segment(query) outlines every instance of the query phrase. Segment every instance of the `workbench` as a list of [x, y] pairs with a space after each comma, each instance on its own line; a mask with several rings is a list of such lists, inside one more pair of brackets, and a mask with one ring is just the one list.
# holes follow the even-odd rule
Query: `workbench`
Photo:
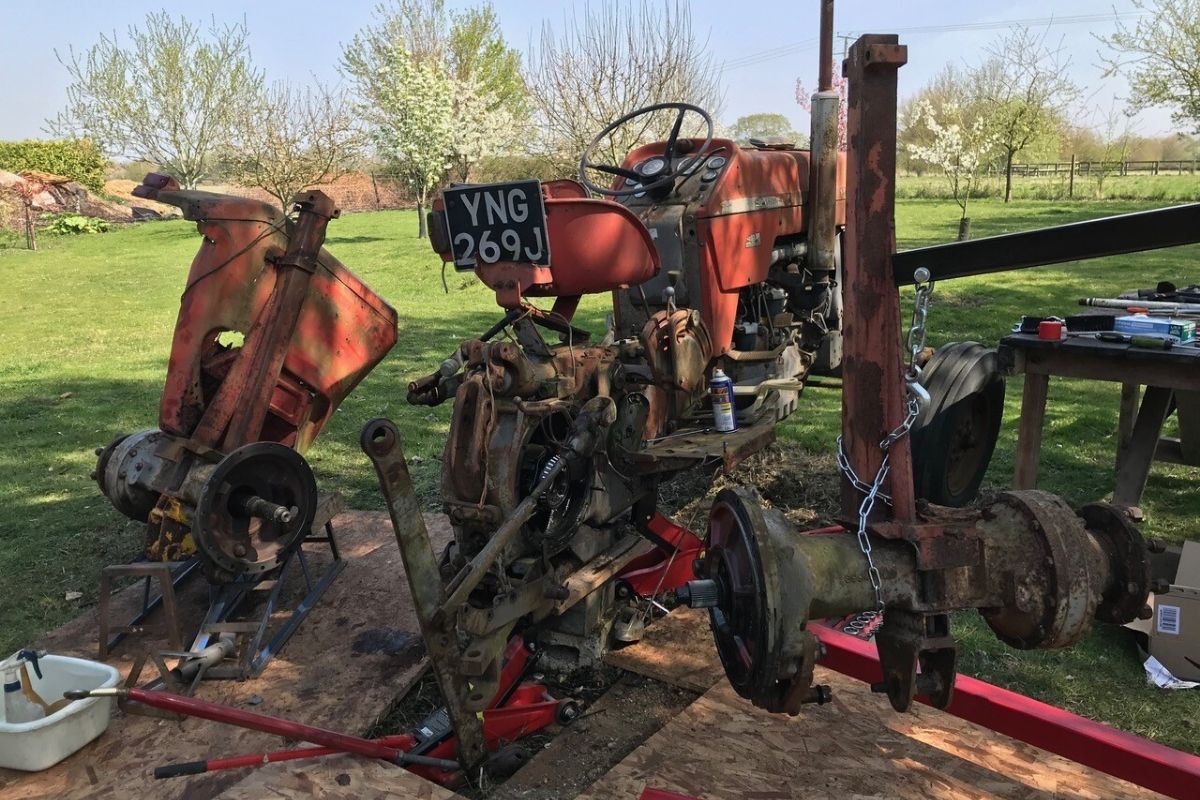
[[[1025, 376], [1013, 481], [1013, 489], [1033, 489], [1036, 485], [1050, 376], [1121, 383], [1120, 407], [1115, 458], [1116, 478], [1112, 504], [1126, 508], [1134, 519], [1141, 518], [1140, 501], [1153, 460], [1200, 467], [1200, 347], [1189, 344], [1163, 351], [1099, 341], [1090, 337], [1070, 337], [1062, 341], [1043, 340], [1032, 334], [1014, 334], [1001, 339], [999, 351], [1001, 366], [1010, 374], [1021, 374]], [[1161, 438], [1162, 427], [1172, 410], [1178, 415], [1180, 438]]]

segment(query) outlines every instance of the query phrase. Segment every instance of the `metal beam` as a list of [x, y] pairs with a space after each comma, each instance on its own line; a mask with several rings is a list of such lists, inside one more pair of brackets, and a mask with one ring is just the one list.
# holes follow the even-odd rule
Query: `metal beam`
[[899, 286], [912, 284], [914, 271], [919, 267], [927, 267], [935, 281], [1001, 271], [1020, 269], [1190, 244], [1200, 243], [1200, 202], [1178, 206], [1106, 217], [1098, 219], [978, 239], [942, 244], [895, 253], [892, 260], [894, 282]]
[[[906, 414], [904, 371], [899, 344], [902, 339], [899, 296], [889, 277], [889, 262], [895, 251], [894, 212], [898, 69], [907, 61], [907, 51], [895, 35], [868, 34], [859, 38], [850, 49], [843, 69], [849, 84], [847, 111], [847, 223], [843, 282], [844, 328], [842, 432], [847, 458], [855, 473], [869, 483], [877, 473], [884, 455], [878, 443], [902, 422]], [[909, 439], [902, 436], [889, 451], [890, 472], [887, 490], [892, 498], [892, 519], [911, 522], [915, 514]], [[840, 507], [845, 518], [856, 519], [861, 495], [843, 478]]]
[[[955, 682], [953, 699], [946, 712], [1105, 773], [1179, 800], [1195, 800], [1200, 782], [1200, 757], [1161, 745], [971, 677], [959, 675]], [[825, 646], [826, 654], [819, 665], [869, 683], [880, 682], [882, 674], [874, 645], [820, 624], [812, 624], [807, 627]], [[917, 701], [928, 703], [927, 698], [919, 696]]]

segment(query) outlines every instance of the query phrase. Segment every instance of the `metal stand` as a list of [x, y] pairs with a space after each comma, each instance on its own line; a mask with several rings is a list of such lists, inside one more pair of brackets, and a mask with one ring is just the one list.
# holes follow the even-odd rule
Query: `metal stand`
[[[324, 536], [307, 536], [286, 559], [270, 579], [259, 576], [241, 576], [233, 582], [212, 587], [209, 609], [189, 652], [198, 654], [225, 634], [233, 634], [239, 640], [236, 664], [216, 664], [205, 669], [205, 678], [245, 680], [256, 677], [282, 648], [303, 622], [324, 593], [344, 568], [346, 562], [340, 557], [331, 519], [345, 506], [339, 494], [323, 498], [317, 510], [312, 529], [324, 528]], [[293, 565], [297, 565], [304, 581], [305, 595], [290, 611], [281, 608], [281, 599], [289, 574], [294, 574]], [[314, 575], [304, 548], [312, 544], [327, 544], [333, 559], [320, 575]], [[252, 619], [233, 620], [241, 604], [255, 592], [269, 592], [266, 601]], [[280, 622], [281, 626], [267, 639], [272, 622]]]
[[[103, 661], [113, 649], [131, 633], [145, 633], [153, 627], [163, 627], [170, 646], [178, 649], [182, 647], [181, 629], [176, 601], [175, 588], [191, 575], [199, 563], [199, 559], [194, 557], [186, 561], [173, 563], [140, 561], [133, 563], [106, 566], [102, 571], [97, 615], [98, 625], [98, 658]], [[143, 585], [141, 609], [126, 625], [114, 626], [110, 623], [110, 607], [113, 579], [118, 577], [137, 577], [142, 579]], [[145, 625], [146, 618], [161, 606], [164, 607], [165, 619], [161, 626]], [[159, 595], [150, 598], [151, 581], [155, 579], [159, 580]], [[115, 630], [115, 635], [109, 636]]]
[[[209, 609], [189, 650], [184, 650], [175, 588], [196, 571], [201, 559], [194, 557], [185, 562], [144, 562], [106, 567], [102, 573], [98, 616], [100, 660], [130, 633], [145, 633], [162, 628], [171, 650], [154, 653], [159, 658], [179, 658], [178, 668], [192, 659], [203, 659], [191, 681], [192, 687], [203, 678], [234, 679], [243, 680], [257, 676], [293, 635], [344, 567], [331, 521], [346, 505], [340, 495], [332, 494], [320, 499], [311, 530], [323, 529], [323, 535], [315, 536], [310, 533], [286, 558], [278, 569], [265, 575], [242, 575], [230, 583], [211, 585]], [[144, 580], [141, 610], [127, 624], [116, 628], [109, 623], [113, 577], [134, 576]], [[206, 657], [205, 650], [220, 640], [222, 634], [232, 634], [237, 640], [236, 660], [230, 664]], [[289, 610], [281, 600], [290, 575], [295, 574], [297, 566], [304, 583], [304, 596]], [[306, 546], [327, 544], [333, 560], [317, 575], [310, 564]], [[234, 619], [244, 602], [256, 592], [268, 592], [262, 607], [249, 619]], [[145, 620], [162, 605], [166, 619], [159, 625], [145, 625]], [[161, 589], [157, 597], [150, 598], [150, 583], [157, 578]], [[278, 628], [271, 634], [272, 622]]]

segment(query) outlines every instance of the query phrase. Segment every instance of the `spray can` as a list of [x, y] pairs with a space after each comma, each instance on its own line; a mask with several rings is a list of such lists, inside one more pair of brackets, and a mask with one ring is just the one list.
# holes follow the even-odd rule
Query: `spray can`
[[[25, 694], [21, 674], [26, 660], [30, 660], [40, 678], [41, 672], [37, 662], [37, 652], [22, 650], [12, 658], [0, 664], [0, 670], [3, 676], [3, 697], [4, 721], [9, 724], [17, 724], [35, 721], [46, 716], [44, 709], [31, 701]], [[28, 685], [28, 677], [26, 673], [24, 682]]]
[[715, 429], [721, 432], [731, 432], [738, 429], [735, 411], [734, 388], [733, 381], [718, 367], [713, 372], [709, 386], [712, 403]]

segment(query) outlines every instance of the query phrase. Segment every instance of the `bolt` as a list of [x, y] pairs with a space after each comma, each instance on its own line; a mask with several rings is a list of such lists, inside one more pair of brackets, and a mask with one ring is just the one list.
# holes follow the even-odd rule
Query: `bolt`
[[99, 447], [95, 448], [94, 453], [96, 456], [100, 456], [103, 453], [104, 449], [103, 447]]
[[1127, 593], [1132, 594], [1136, 593], [1138, 588], [1137, 584], [1131, 581], [1126, 584], [1126, 589]]
[[1157, 578], [1152, 581], [1151, 588], [1151, 592], [1155, 594], [1167, 594], [1170, 590], [1170, 581], [1164, 578]]
[[1151, 553], [1160, 554], [1166, 551], [1166, 543], [1159, 539], [1154, 538], [1147, 540], [1146, 544], [1147, 550]]
[[233, 548], [233, 552], [236, 557], [241, 558], [245, 556], [247, 552], [245, 545], [241, 543], [237, 543]]
[[1137, 618], [1141, 620], [1147, 620], [1153, 618], [1153, 609], [1147, 604], [1140, 609], [1137, 614]]

